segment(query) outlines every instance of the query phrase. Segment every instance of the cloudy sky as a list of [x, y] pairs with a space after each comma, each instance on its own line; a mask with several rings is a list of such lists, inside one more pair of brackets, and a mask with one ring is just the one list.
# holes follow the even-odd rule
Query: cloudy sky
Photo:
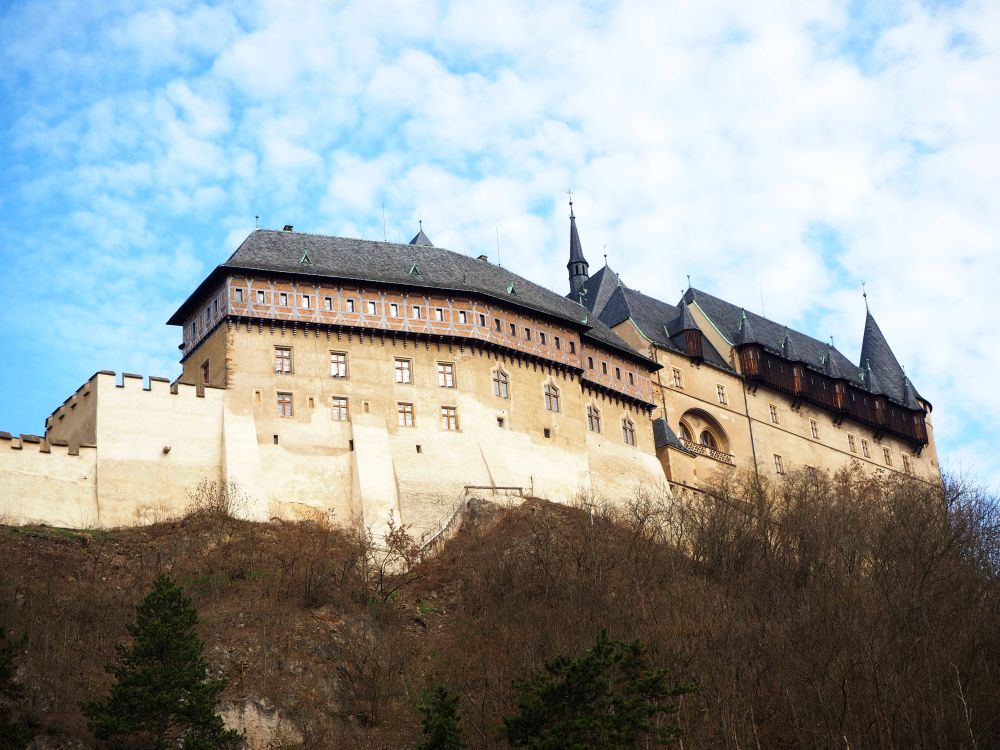
[[872, 311], [918, 389], [933, 403], [937, 439], [944, 464], [1000, 485], [994, 425], [1000, 424], [1000, 312], [992, 307], [1000, 288], [1000, 3], [652, 1], [615, 3], [508, 0], [310, 2], [162, 3], [1, 0], [0, 7], [0, 335], [9, 366], [0, 369], [0, 430], [39, 433], [45, 417], [98, 368], [175, 377], [180, 333], [164, 322], [209, 270], [228, 256], [259, 221], [263, 227], [408, 241], [421, 218], [435, 245], [497, 258], [522, 275], [564, 292], [568, 244], [566, 190], [573, 188], [584, 247], [593, 271], [607, 261], [633, 287], [675, 303], [687, 282], [826, 340], [857, 360], [864, 318], [861, 284], [866, 282]]

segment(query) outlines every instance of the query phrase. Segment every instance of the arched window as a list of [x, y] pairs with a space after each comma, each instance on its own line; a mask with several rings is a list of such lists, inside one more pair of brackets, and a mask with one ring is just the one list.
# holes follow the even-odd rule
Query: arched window
[[550, 411], [555, 412], [560, 412], [560, 400], [559, 389], [554, 385], [549, 383], [544, 386], [544, 394], [545, 408]]
[[509, 399], [509, 377], [507, 373], [501, 369], [497, 368], [493, 374], [493, 385], [495, 397], [496, 396], [503, 399]]
[[601, 433], [601, 414], [599, 409], [592, 405], [588, 405], [587, 409], [588, 427], [591, 432]]
[[622, 424], [623, 440], [625, 444], [636, 446], [635, 426], [631, 419], [627, 416], [622, 418]]
[[690, 442], [693, 442], [691, 431], [683, 421], [679, 423], [680, 433], [681, 438]]
[[717, 450], [718, 443], [714, 435], [709, 430], [703, 430], [700, 436], [700, 443], [705, 446]]

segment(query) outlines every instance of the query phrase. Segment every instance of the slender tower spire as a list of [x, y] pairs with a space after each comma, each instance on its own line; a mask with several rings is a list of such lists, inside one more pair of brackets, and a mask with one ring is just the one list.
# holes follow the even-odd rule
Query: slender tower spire
[[581, 287], [589, 277], [589, 264], [584, 257], [576, 223], [571, 191], [570, 194], [570, 255], [567, 267], [569, 276], [570, 294], [571, 299], [578, 300]]

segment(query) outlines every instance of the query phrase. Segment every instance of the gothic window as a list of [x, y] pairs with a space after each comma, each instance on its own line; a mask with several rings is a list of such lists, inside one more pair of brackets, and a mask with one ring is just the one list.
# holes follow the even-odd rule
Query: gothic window
[[692, 434], [690, 430], [686, 424], [682, 420], [679, 424], [680, 437], [685, 440], [693, 443]]
[[857, 453], [856, 439], [853, 434], [848, 434], [848, 440], [849, 448], [852, 453]]
[[293, 416], [293, 407], [292, 394], [285, 392], [277, 392], [277, 400], [278, 416], [282, 418], [289, 418]]
[[413, 427], [415, 422], [413, 404], [406, 402], [398, 402], [398, 425], [404, 427]]
[[893, 466], [892, 458], [891, 449], [887, 446], [883, 446], [883, 453], [884, 461], [887, 466]]
[[675, 388], [683, 388], [683, 382], [682, 373], [680, 369], [675, 367], [676, 368], [672, 368], [673, 384]]
[[494, 395], [505, 400], [509, 398], [509, 377], [506, 372], [498, 368], [493, 373], [493, 383]]
[[703, 430], [699, 438], [699, 443], [714, 450], [718, 450], [718, 443], [714, 435], [708, 430]]
[[601, 433], [601, 414], [599, 409], [592, 405], [588, 405], [587, 409], [588, 425], [589, 430], [596, 433]]
[[550, 383], [544, 386], [544, 401], [546, 410], [554, 412], [560, 412], [560, 395], [558, 387]]
[[622, 426], [623, 440], [625, 444], [635, 446], [636, 444], [635, 426], [631, 419], [627, 416], [622, 419]]
[[909, 458], [906, 454], [902, 454], [902, 463], [904, 472], [908, 474], [912, 472], [911, 464]]
[[777, 454], [774, 454], [774, 459], [775, 469], [777, 474], [781, 475], [785, 474], [785, 470], [783, 465], [783, 461], [781, 456]]
[[817, 420], [813, 419], [810, 419], [810, 426], [811, 434], [814, 439], [819, 439], [819, 435], [818, 424]]
[[719, 404], [723, 405], [727, 405], [727, 399], [726, 386], [722, 384], [717, 384], [717, 397]]
[[780, 424], [779, 414], [777, 406], [773, 404], [769, 404], [769, 411], [771, 422], [775, 424]]
[[865, 458], [870, 459], [871, 457], [869, 440], [863, 439], [861, 441], [862, 453]]

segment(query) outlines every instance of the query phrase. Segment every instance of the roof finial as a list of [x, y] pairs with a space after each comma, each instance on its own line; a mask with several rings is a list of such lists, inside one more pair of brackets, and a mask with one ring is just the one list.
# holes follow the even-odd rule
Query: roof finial
[[867, 300], [867, 296], [866, 285], [864, 281], [862, 281], [861, 286], [862, 286], [863, 296], [865, 303], [866, 308], [866, 312], [870, 312]]
[[689, 290], [691, 287], [691, 279], [690, 274], [688, 274], [686, 275], [687, 279], [687, 286]]
[[606, 244], [605, 242], [604, 249], [604, 254], [603, 254], [605, 266], [607, 266], [607, 259]]
[[572, 189], [567, 190], [567, 195], [569, 196], [570, 218], [575, 219], [573, 207], [573, 198]]

